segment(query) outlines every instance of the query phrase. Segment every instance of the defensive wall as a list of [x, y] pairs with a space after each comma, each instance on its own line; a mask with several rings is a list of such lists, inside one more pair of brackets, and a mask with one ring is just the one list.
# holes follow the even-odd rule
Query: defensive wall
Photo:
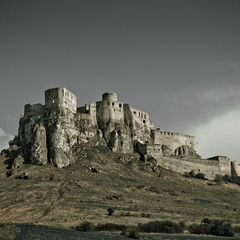
[[178, 147], [186, 145], [190, 147], [198, 154], [198, 144], [194, 136], [190, 136], [185, 134], [179, 133], [175, 133], [167, 131], [161, 131], [160, 129], [156, 129], [151, 131], [151, 136], [152, 144], [156, 144], [169, 146], [172, 152], [176, 150]]
[[206, 178], [213, 180], [215, 179], [216, 174], [223, 175], [228, 174], [226, 175], [231, 175], [231, 162], [229, 158], [220, 156], [221, 160], [217, 159], [217, 157], [214, 159], [198, 159], [190, 158], [192, 159], [173, 157], [162, 156], [160, 157], [154, 154], [151, 155], [156, 158], [159, 165], [164, 168], [169, 170], [183, 174], [191, 171], [194, 170], [195, 174], [199, 173], [200, 172], [204, 174], [205, 174]]

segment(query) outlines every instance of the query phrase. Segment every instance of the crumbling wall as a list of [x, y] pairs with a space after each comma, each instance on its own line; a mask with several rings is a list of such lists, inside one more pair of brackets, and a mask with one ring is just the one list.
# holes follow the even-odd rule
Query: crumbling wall
[[151, 132], [151, 136], [152, 144], [159, 144], [167, 146], [171, 150], [172, 154], [178, 147], [186, 145], [190, 147], [198, 154], [198, 144], [195, 138], [195, 137], [180, 133], [175, 133], [166, 131], [162, 131], [158, 129], [156, 130], [152, 130]]
[[124, 118], [125, 124], [131, 128], [132, 136], [133, 141], [136, 142], [144, 143], [149, 140], [150, 136], [150, 128], [149, 115], [146, 113], [133, 108], [128, 105], [130, 104], [124, 104]]
[[[196, 174], [200, 172], [206, 175], [204, 176], [210, 180], [214, 180], [216, 175], [216, 174], [223, 175], [224, 175], [222, 171], [219, 170], [219, 164], [217, 160], [212, 160], [212, 161], [204, 159], [192, 159], [190, 160], [186, 158], [186, 159], [174, 157], [167, 157], [162, 156], [156, 158], [159, 165], [164, 168], [175, 172], [182, 173], [180, 174], [188, 173], [193, 170]], [[157, 157], [154, 155], [153, 153], [153, 157]]]
[[76, 117], [77, 120], [89, 120], [89, 123], [95, 125], [97, 125], [96, 107], [96, 104], [95, 103], [91, 103], [89, 104], [85, 104], [85, 106], [77, 108], [77, 112]]

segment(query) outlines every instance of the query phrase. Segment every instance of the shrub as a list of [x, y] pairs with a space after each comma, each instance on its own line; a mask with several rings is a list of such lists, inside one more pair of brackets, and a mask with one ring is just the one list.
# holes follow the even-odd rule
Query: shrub
[[129, 233], [128, 237], [131, 238], [136, 239], [140, 239], [140, 234], [135, 230], [131, 230]]
[[95, 231], [122, 231], [128, 228], [124, 225], [120, 225], [111, 223], [107, 223], [105, 224], [98, 224], [95, 229], [97, 230]]
[[207, 224], [192, 224], [194, 225], [190, 225], [189, 228], [189, 232], [192, 234], [210, 234], [211, 232], [211, 226]]
[[211, 220], [207, 218], [204, 218], [201, 224], [194, 224], [190, 226], [189, 225], [189, 229], [190, 233], [195, 234], [209, 234], [219, 236], [229, 236], [229, 237], [233, 236], [233, 231], [230, 223], [224, 223], [224, 221], [216, 220]]
[[92, 223], [88, 222], [84, 222], [75, 228], [77, 229], [75, 230], [87, 232], [92, 231], [94, 231], [94, 225]]
[[201, 223], [211, 224], [212, 222], [213, 221], [208, 218], [204, 218]]
[[222, 221], [216, 220], [213, 225], [211, 229], [211, 233], [212, 235], [221, 236], [229, 236], [229, 237], [233, 236], [233, 231], [230, 223], [223, 224], [225, 223]]
[[201, 179], [205, 179], [205, 174], [204, 174], [200, 172], [196, 174], [195, 177], [196, 178]]
[[144, 232], [167, 233], [182, 233], [183, 231], [182, 227], [178, 224], [170, 221], [152, 221], [146, 224], [142, 224], [138, 227], [140, 231]]
[[142, 213], [141, 212], [141, 217], [150, 218], [152, 216], [150, 214]]
[[223, 181], [233, 183], [234, 182], [231, 176], [226, 174], [223, 176]]
[[186, 225], [184, 221], [181, 221], [177, 224], [179, 224], [179, 226], [183, 229]]
[[140, 236], [140, 234], [136, 231], [138, 230], [133, 230], [129, 229], [131, 230], [125, 229], [121, 232], [121, 235], [129, 238], [137, 239], [141, 239]]
[[194, 170], [189, 171], [191, 172], [185, 172], [184, 176], [189, 178], [194, 177], [195, 177], [195, 173]]
[[224, 181], [223, 176], [222, 176], [218, 174], [216, 174], [215, 177], [214, 181], [217, 183], [222, 183]]
[[113, 212], [114, 214], [115, 209], [110, 207], [110, 208], [107, 209], [109, 217], [110, 216], [112, 216]]
[[234, 232], [236, 233], [240, 233], [240, 226], [235, 226], [233, 229]]

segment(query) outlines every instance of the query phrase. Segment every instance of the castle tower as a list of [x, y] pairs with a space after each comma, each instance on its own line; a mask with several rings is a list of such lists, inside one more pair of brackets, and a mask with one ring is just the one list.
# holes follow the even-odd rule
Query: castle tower
[[59, 88], [57, 88], [49, 89], [45, 91], [45, 108], [48, 109], [59, 110], [63, 108], [64, 108], [68, 109], [74, 113], [76, 113], [77, 110], [76, 97], [75, 95], [65, 88], [63, 87]]
[[115, 93], [104, 93], [102, 96], [102, 100], [104, 101], [115, 102], [117, 101], [117, 94]]

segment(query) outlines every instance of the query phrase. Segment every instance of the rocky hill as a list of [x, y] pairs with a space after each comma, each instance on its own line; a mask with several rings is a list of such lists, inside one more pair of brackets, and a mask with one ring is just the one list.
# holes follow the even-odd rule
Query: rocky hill
[[[102, 223], [112, 223], [133, 226], [155, 220], [171, 220], [177, 222], [183, 221], [187, 224], [198, 223], [204, 218], [217, 219], [225, 219], [235, 225], [240, 225], [240, 204], [238, 200], [240, 196], [240, 186], [226, 182], [217, 183], [213, 181], [191, 178], [157, 167], [155, 161], [143, 162], [138, 154], [121, 154], [110, 151], [108, 147], [100, 146], [93, 147], [85, 144], [77, 154], [78, 161], [64, 168], [57, 168], [51, 163], [42, 166], [31, 164], [21, 164], [14, 169], [11, 176], [7, 176], [11, 155], [18, 149], [5, 151], [0, 158], [0, 223], [28, 223], [67, 228], [73, 228], [85, 221], [91, 222], [95, 224]], [[110, 217], [108, 213], [108, 208], [113, 208], [114, 212]]]

